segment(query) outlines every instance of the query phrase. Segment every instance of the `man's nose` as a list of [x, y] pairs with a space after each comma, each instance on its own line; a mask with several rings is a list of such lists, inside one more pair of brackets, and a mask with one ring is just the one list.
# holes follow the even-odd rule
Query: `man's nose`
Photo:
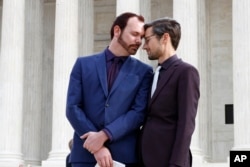
[[142, 40], [139, 36], [136, 40], [136, 41], [137, 44], [141, 44], [142, 42]]

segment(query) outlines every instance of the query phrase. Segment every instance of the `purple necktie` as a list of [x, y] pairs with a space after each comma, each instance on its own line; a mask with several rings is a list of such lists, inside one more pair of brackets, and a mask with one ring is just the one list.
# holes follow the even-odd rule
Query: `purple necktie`
[[114, 82], [114, 81], [118, 74], [119, 70], [119, 68], [121, 60], [119, 57], [115, 57], [115, 59], [114, 57], [108, 73], [108, 89], [110, 90]]

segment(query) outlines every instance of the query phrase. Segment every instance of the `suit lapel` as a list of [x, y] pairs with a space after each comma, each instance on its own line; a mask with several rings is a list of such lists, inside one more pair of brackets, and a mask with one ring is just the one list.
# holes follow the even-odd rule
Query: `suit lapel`
[[104, 52], [96, 56], [95, 63], [99, 79], [103, 90], [106, 97], [108, 96], [108, 91], [107, 80], [106, 63], [105, 54]]
[[162, 73], [160, 82], [159, 82], [157, 87], [149, 103], [150, 106], [156, 98], [163, 88], [167, 83], [173, 74], [174, 72], [177, 68], [177, 67], [181, 61], [179, 58], [178, 60], [176, 60], [171, 66], [170, 65], [168, 69]]

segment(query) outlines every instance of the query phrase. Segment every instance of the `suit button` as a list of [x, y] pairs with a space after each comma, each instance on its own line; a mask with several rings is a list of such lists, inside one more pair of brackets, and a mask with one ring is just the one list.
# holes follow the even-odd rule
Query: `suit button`
[[106, 104], [105, 107], [109, 107], [109, 104]]

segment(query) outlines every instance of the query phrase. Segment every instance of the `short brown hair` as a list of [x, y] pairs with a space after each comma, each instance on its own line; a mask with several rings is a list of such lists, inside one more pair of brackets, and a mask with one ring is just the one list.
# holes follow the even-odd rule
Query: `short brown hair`
[[124, 13], [120, 15], [117, 17], [116, 17], [115, 21], [114, 21], [112, 26], [110, 32], [111, 39], [113, 39], [114, 33], [114, 28], [116, 25], [120, 27], [121, 31], [122, 29], [123, 31], [126, 26], [128, 21], [131, 17], [137, 17], [138, 19], [139, 20], [143, 22], [144, 22], [144, 17], [142, 15], [138, 15], [134, 13], [129, 12], [125, 12], [127, 13]]
[[175, 50], [179, 47], [178, 46], [181, 36], [181, 27], [179, 23], [175, 20], [167, 17], [165, 18], [161, 18], [153, 21], [144, 25], [144, 29], [145, 31], [150, 27], [152, 27], [152, 33], [154, 33], [158, 38], [163, 37], [161, 36], [165, 33], [168, 33], [170, 35], [171, 41], [172, 44]]

